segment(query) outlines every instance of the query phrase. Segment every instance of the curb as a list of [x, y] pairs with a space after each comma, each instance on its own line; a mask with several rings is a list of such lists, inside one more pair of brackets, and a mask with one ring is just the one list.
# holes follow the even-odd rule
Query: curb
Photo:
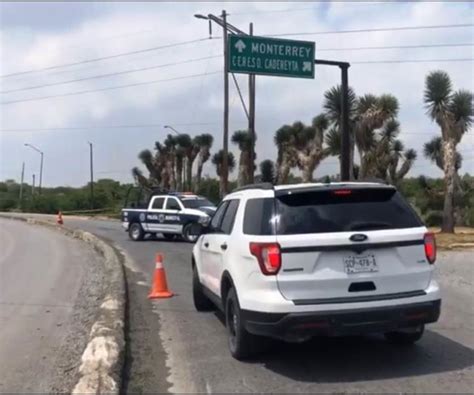
[[72, 390], [71, 394], [96, 393], [119, 394], [121, 385], [125, 351], [125, 336], [124, 332], [125, 322], [126, 291], [124, 271], [119, 255], [111, 245], [89, 232], [61, 227], [52, 222], [25, 217], [0, 215], [4, 218], [23, 221], [32, 224], [42, 225], [58, 231], [70, 237], [81, 240], [93, 246], [96, 251], [104, 257], [105, 276], [108, 280], [103, 300], [98, 309], [96, 319], [90, 331], [87, 345], [82, 355], [79, 370], [79, 380]]

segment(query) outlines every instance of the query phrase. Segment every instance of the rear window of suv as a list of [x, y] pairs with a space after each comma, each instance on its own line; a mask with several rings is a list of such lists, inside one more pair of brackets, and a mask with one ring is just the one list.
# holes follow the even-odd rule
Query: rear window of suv
[[281, 234], [279, 235], [376, 230], [406, 228], [423, 226], [421, 222], [414, 211], [395, 189], [389, 188], [374, 188], [366, 189], [358, 188], [356, 189], [313, 191], [298, 191], [282, 195], [275, 198], [255, 199], [248, 200], [245, 212], [244, 229], [245, 234], [262, 235]]

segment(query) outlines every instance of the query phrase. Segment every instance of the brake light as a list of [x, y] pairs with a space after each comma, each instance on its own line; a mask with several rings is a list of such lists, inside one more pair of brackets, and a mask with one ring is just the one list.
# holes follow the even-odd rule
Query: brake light
[[424, 237], [424, 243], [425, 253], [426, 257], [430, 264], [434, 264], [434, 263], [436, 259], [436, 244], [435, 237], [433, 233], [426, 233]]
[[333, 194], [336, 195], [348, 195], [352, 194], [352, 191], [351, 190], [339, 189], [341, 190], [337, 190], [333, 191]]
[[281, 266], [281, 258], [280, 247], [278, 243], [262, 243], [252, 242], [249, 244], [250, 252], [251, 254], [256, 257], [259, 264], [261, 270], [264, 275], [273, 275], [277, 274]]

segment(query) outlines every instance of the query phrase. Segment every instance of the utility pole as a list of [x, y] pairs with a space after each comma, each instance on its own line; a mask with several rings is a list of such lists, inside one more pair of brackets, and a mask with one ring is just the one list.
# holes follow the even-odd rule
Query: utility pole
[[[254, 182], [255, 162], [256, 157], [255, 152], [256, 137], [255, 128], [255, 74], [249, 74], [249, 112], [248, 127], [250, 135], [251, 141], [251, 153], [250, 151], [251, 159], [251, 164], [248, 181], [250, 184]], [[249, 35], [253, 37], [253, 23], [249, 23]]]
[[20, 209], [22, 208], [23, 190], [24, 178], [25, 162], [22, 163], [21, 179], [19, 195], [19, 205]]
[[318, 59], [313, 62], [316, 64], [335, 66], [339, 67], [341, 71], [341, 114], [341, 149], [340, 172], [341, 181], [349, 181], [351, 178], [351, 163], [350, 146], [351, 142], [349, 120], [348, 91], [348, 68], [350, 67], [350, 63], [337, 61], [325, 60]]
[[35, 192], [35, 174], [33, 174], [32, 177], [32, 197], [34, 196]]
[[94, 197], [93, 184], [94, 180], [93, 179], [93, 144], [90, 142], [88, 142], [90, 149], [90, 202], [91, 210], [95, 209], [94, 208]]
[[340, 171], [341, 181], [348, 181], [352, 178], [352, 174], [350, 174], [352, 167], [351, 163], [352, 158], [350, 153], [351, 149], [351, 140], [349, 126], [348, 84], [348, 72], [349, 64], [343, 64], [340, 66], [341, 72], [341, 91], [342, 95], [341, 102], [342, 119], [341, 126], [341, 154]]
[[39, 187], [39, 194], [41, 194], [42, 188], [42, 183], [43, 165], [44, 153], [39, 149], [31, 144], [27, 143], [24, 144], [24, 145], [31, 148], [37, 152], [41, 155], [40, 168]]
[[223, 31], [224, 61], [224, 110], [223, 123], [223, 155], [221, 189], [220, 193], [222, 198], [224, 196], [228, 193], [228, 145], [229, 123], [229, 90], [228, 67], [228, 42], [227, 19], [227, 15], [225, 10], [222, 11]]

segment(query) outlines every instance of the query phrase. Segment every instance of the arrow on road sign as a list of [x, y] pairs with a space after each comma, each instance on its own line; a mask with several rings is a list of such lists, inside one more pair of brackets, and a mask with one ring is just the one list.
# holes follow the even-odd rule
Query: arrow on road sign
[[243, 53], [242, 52], [246, 47], [246, 46], [242, 40], [240, 40], [235, 44], [235, 49], [236, 47], [239, 52], [239, 53]]
[[311, 70], [311, 66], [312, 64], [313, 63], [305, 61], [307, 62], [303, 62], [303, 67], [302, 71], [306, 71], [310, 72]]

